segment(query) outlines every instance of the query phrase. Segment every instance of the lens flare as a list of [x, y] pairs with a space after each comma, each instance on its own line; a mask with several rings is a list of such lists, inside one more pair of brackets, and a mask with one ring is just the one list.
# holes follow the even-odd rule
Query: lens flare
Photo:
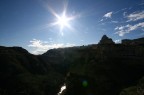
[[85, 79], [82, 83], [83, 87], [87, 87], [88, 85], [88, 83]]

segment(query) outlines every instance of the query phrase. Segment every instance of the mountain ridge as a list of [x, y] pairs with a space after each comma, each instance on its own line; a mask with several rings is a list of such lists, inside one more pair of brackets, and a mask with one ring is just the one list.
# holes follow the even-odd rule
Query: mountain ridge
[[52, 49], [48, 51], [41, 55], [35, 55], [31, 54], [26, 50], [20, 47], [6, 47], [0, 46], [0, 94], [11, 95], [56, 95], [60, 91], [60, 87], [65, 84], [67, 88], [61, 95], [78, 95], [82, 94], [85, 95], [89, 94], [106, 95], [117, 95], [124, 92], [120, 91], [129, 91], [129, 89], [124, 89], [133, 86], [138, 89], [136, 86], [139, 80], [143, 81], [142, 77], [144, 76], [144, 44], [142, 44], [143, 38], [138, 39], [126, 42], [119, 44], [114, 44], [111, 38], [104, 36], [104, 39], [101, 39], [100, 44], [95, 44], [86, 46], [82, 46], [65, 48]]

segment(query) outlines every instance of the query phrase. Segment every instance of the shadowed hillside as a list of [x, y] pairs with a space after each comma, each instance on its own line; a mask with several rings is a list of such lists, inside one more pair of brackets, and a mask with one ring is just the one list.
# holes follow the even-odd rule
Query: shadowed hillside
[[144, 45], [142, 42], [144, 38], [137, 39], [129, 41], [125, 40], [120, 44], [115, 44], [111, 39], [104, 35], [98, 44], [83, 46], [66, 48], [52, 49], [41, 55], [36, 56], [29, 53], [24, 49], [19, 47], [0, 47], [0, 94], [5, 95], [34, 95], [32, 94], [39, 95], [56, 95], [60, 90], [60, 88], [65, 82], [66, 86], [66, 90], [61, 95], [142, 95], [143, 88], [144, 82], [143, 83], [144, 69]]
[[62, 75], [54, 71], [53, 70], [49, 64], [44, 62], [40, 57], [33, 55], [29, 53], [24, 49], [20, 47], [0, 47], [0, 95], [55, 95], [55, 93], [59, 91], [60, 85], [62, 85], [64, 79]]

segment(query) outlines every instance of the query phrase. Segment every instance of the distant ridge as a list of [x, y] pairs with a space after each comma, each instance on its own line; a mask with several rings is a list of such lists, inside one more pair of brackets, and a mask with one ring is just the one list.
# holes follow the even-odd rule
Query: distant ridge
[[122, 40], [122, 44], [129, 45], [144, 45], [144, 37], [142, 38], [134, 39], [132, 40], [128, 39], [124, 39]]

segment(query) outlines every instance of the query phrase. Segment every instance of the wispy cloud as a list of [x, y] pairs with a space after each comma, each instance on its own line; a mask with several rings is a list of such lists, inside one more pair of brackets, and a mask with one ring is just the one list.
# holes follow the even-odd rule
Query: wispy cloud
[[127, 22], [140, 20], [144, 19], [144, 11], [140, 11], [142, 12], [135, 12], [128, 15], [125, 17], [128, 19]]
[[140, 28], [144, 28], [144, 22], [143, 22], [133, 25], [128, 24], [128, 25], [117, 27], [115, 29], [117, 32], [114, 33], [117, 34], [120, 36], [124, 36], [126, 34], [131, 32], [132, 31], [136, 30]]
[[36, 40], [38, 39], [35, 39], [31, 40], [29, 45], [27, 46], [30, 47], [34, 50], [31, 51], [31, 53], [36, 54], [41, 54], [47, 51], [47, 50], [55, 48], [68, 47], [74, 46], [74, 44], [67, 43], [67, 44], [60, 43], [58, 44], [50, 44], [46, 41]]
[[101, 19], [100, 22], [104, 21], [104, 19]]
[[128, 9], [129, 8], [125, 8], [121, 9], [113, 13], [114, 14], [116, 14], [123, 11]]
[[105, 14], [104, 15], [100, 21], [98, 22], [103, 22], [105, 23], [102, 23], [102, 25], [106, 23], [118, 23], [118, 21], [111, 20], [110, 22], [105, 22], [104, 21], [109, 18], [112, 18], [113, 12], [109, 12]]
[[127, 13], [128, 12], [123, 12], [123, 16], [125, 17]]
[[119, 23], [119, 21], [111, 21], [111, 23]]
[[121, 22], [112, 20], [110, 21], [105, 22], [99, 21], [102, 22], [101, 25], [110, 24], [114, 24], [123, 23]]
[[108, 18], [111, 18], [113, 13], [114, 12], [109, 12], [107, 13], [102, 17]]
[[144, 5], [144, 2], [141, 3], [137, 5]]
[[80, 40], [82, 42], [85, 40]]

